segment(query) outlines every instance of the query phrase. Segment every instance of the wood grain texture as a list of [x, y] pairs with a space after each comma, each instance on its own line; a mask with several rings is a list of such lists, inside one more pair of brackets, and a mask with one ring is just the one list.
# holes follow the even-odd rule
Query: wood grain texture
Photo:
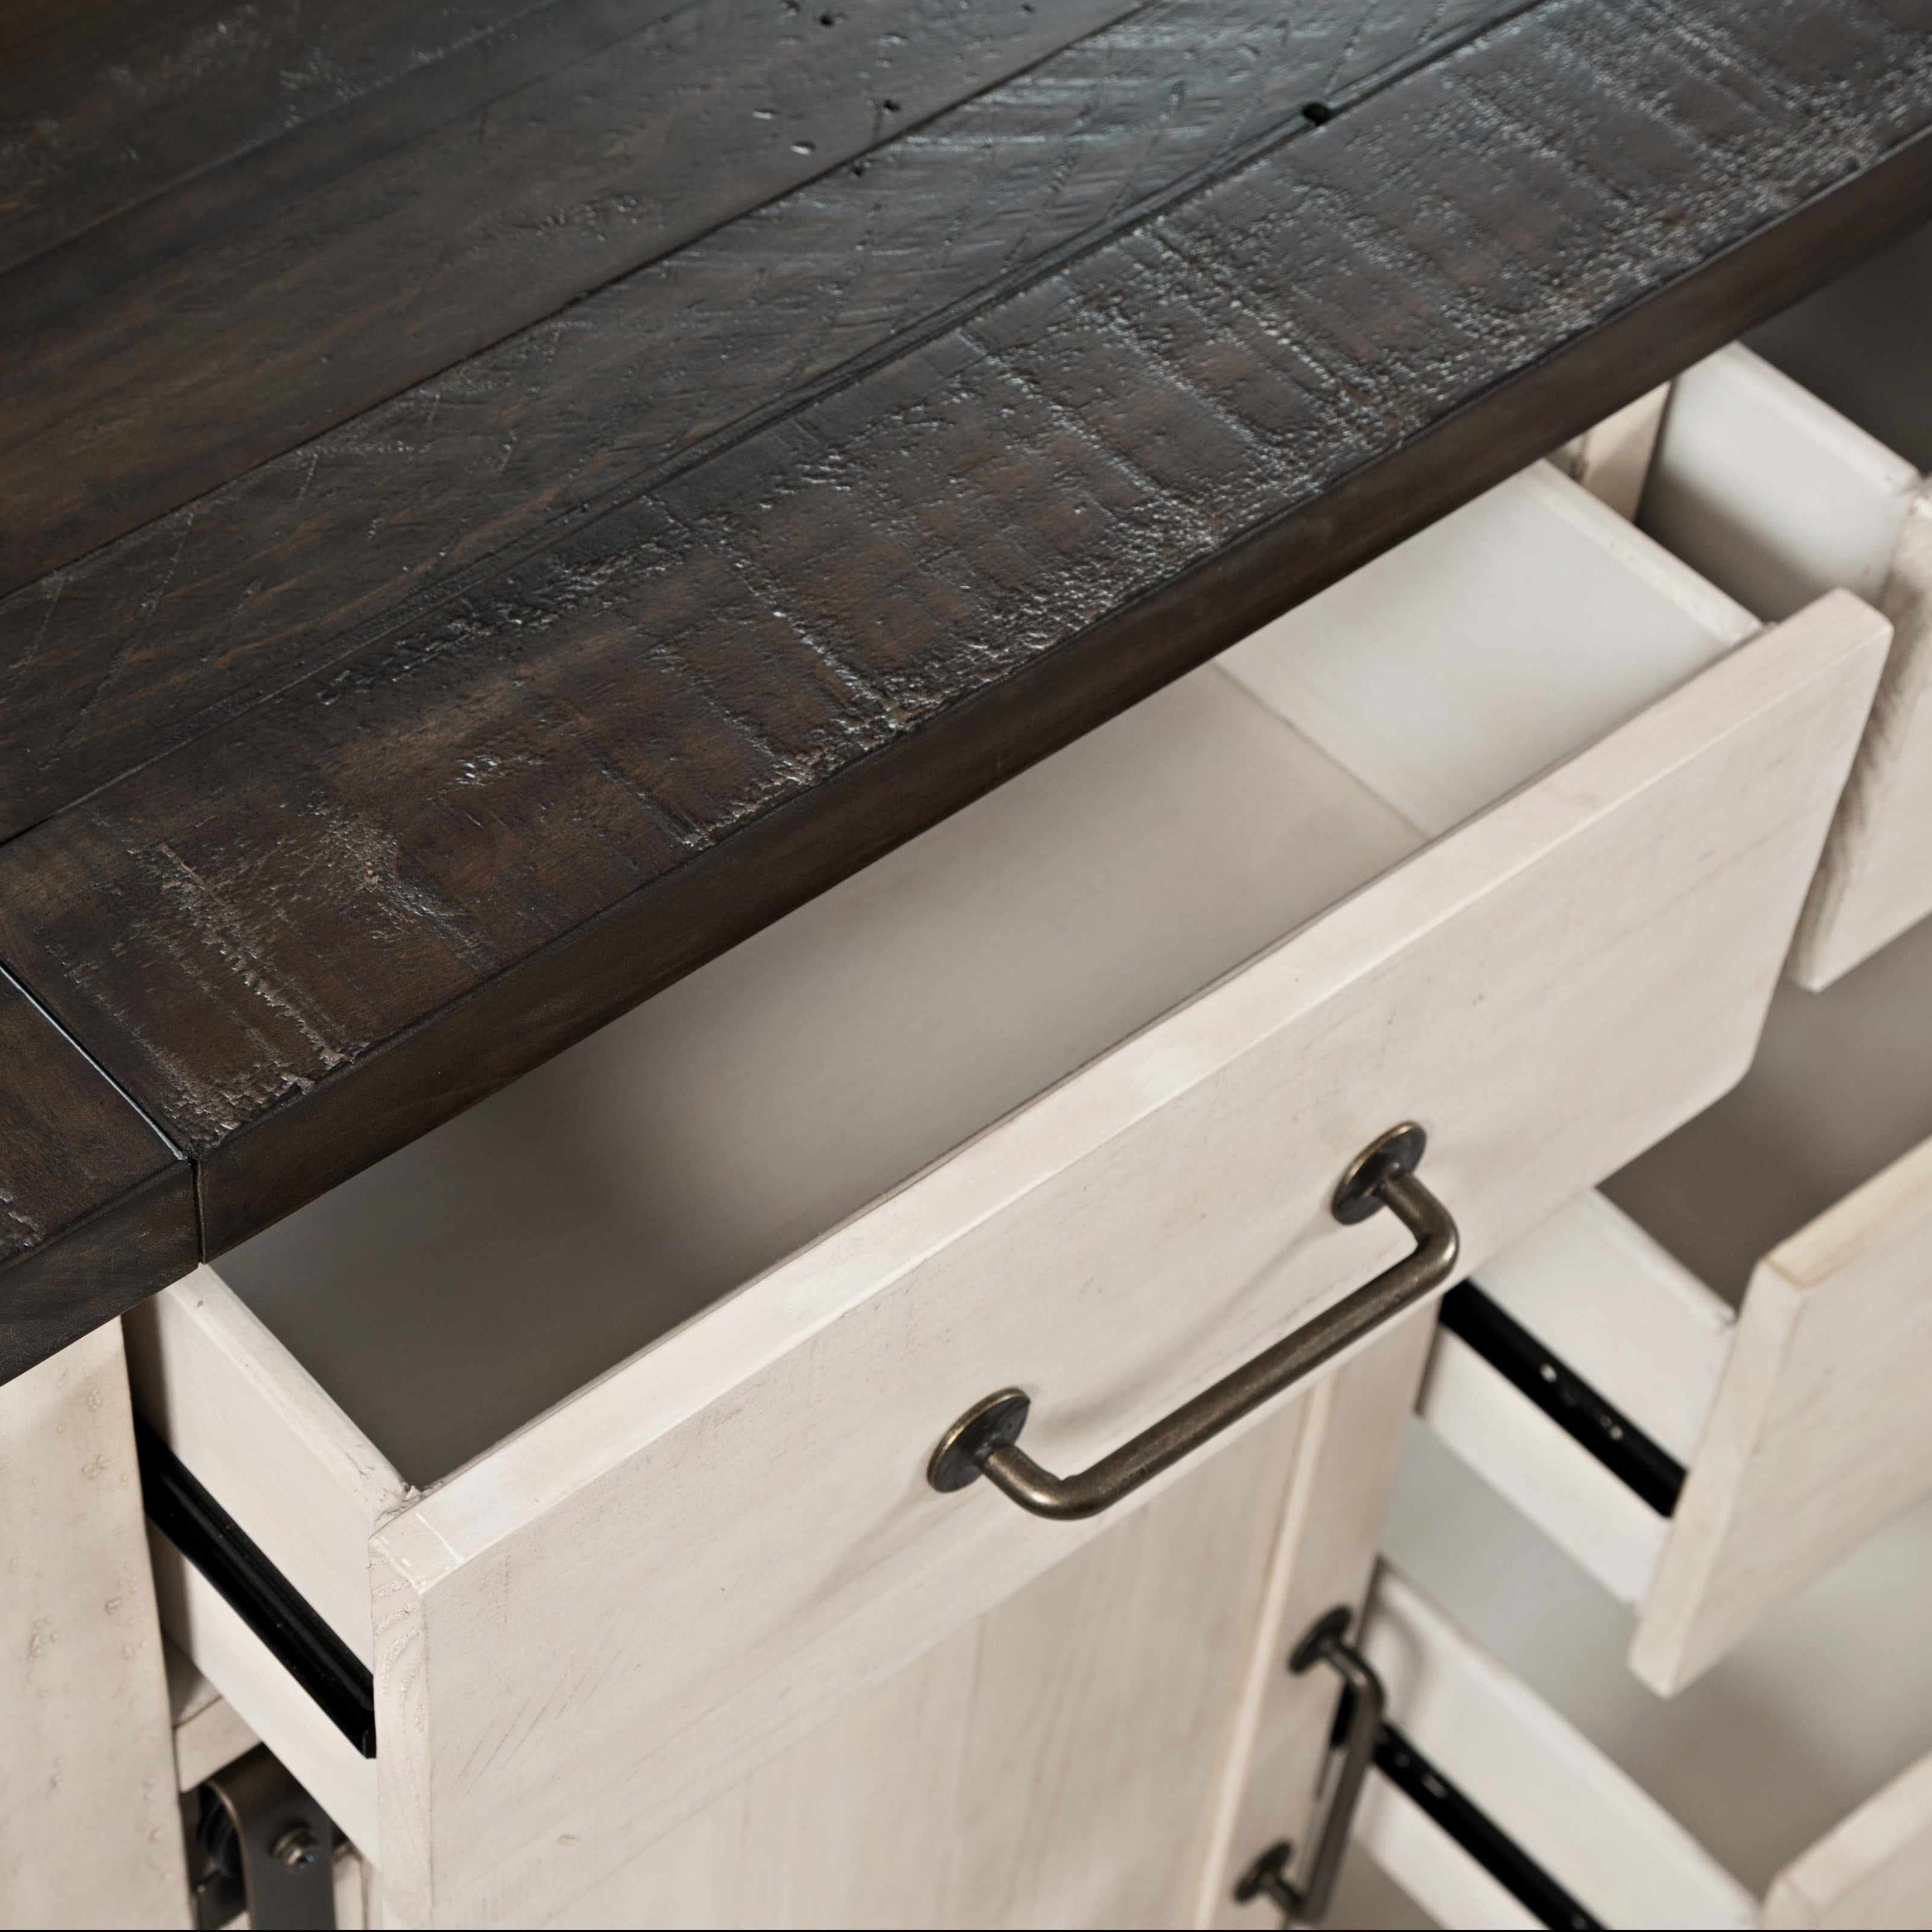
[[[1338, 1226], [1327, 1210], [1339, 1167], [1392, 1120], [1427, 1122], [1430, 1183], [1452, 1206], [1474, 1266], [1737, 1077], [1748, 1058], [1878, 668], [1882, 636], [1866, 612], [1862, 635], [1804, 639], [1800, 620], [1738, 648], [1633, 722], [1411, 860], [505, 1442], [384, 1523], [371, 1542], [386, 1885], [405, 1919], [515, 1918], [582, 1887], [580, 1847], [614, 1864], [1076, 1546], [1094, 1526], [1040, 1522], [986, 1488], [938, 1496], [921, 1473], [937, 1430], [988, 1390], [1020, 1380], [1037, 1396], [1029, 1437], [1050, 1467], [1081, 1466], [1150, 1423], [1400, 1253], [1399, 1228]], [[601, 1768], [594, 1792], [574, 1785], [584, 1762]]]
[[1729, 1361], [1634, 1639], [1630, 1666], [1652, 1688], [1668, 1695], [1692, 1680], [1850, 1551], [1932, 1491], [1932, 1426], [1923, 1395], [1932, 1348], [1932, 1302], [1924, 1255], [1932, 1226], [1932, 1143], [1894, 1164], [1766, 1256], [1753, 1274]]
[[1768, 1928], [1896, 1928], [1903, 1932], [1923, 1924], [1932, 1910], [1932, 1757], [1906, 1770], [1777, 1876], [1766, 1900], [1760, 1922]]
[[1908, 510], [1882, 595], [1881, 607], [1894, 622], [1896, 640], [1868, 730], [1795, 944], [1790, 970], [1798, 983], [1814, 992], [1826, 987], [1932, 913], [1932, 492], [1921, 491]]
[[544, 10], [537, 0], [400, 0], [377, 8], [348, 0], [287, 0], [252, 4], [229, 0], [164, 0], [133, 9], [105, 0], [22, 0], [0, 20], [0, 272], [44, 254], [314, 122], [358, 105], [412, 71], [453, 54], [494, 28]]
[[0, 603], [0, 830], [11, 832], [403, 622], [437, 597], [567, 530], [710, 436], [786, 404], [921, 322], [1102, 230], [1148, 197], [1218, 166], [1267, 130], [1293, 124], [1310, 98], [1346, 98], [1428, 34], [1452, 38], [1482, 16], [1475, 1], [1346, 0], [1287, 24], [1268, 0], [1166, 0], [1087, 38], [872, 152], [733, 222]]
[[17, 1376], [191, 1268], [198, 1249], [191, 1168], [2, 971], [0, 974], [0, 1061], [7, 1070], [0, 1090], [0, 1382]]
[[[1932, 910], [1932, 505], [1918, 471], [1904, 457], [1740, 344], [1733, 344], [1677, 379], [1643, 515], [1644, 526], [1707, 576], [1767, 618], [1778, 618], [1835, 584], [1879, 604], [1894, 622], [1897, 638], [1871, 722], [1796, 940], [1789, 970], [1800, 986], [1820, 991]], [[1909, 394], [1918, 383], [1918, 358], [1890, 358], [1892, 381]], [[1847, 354], [1868, 353], [1870, 344], [1852, 336]]]
[[1253, 1928], [1268, 1923], [1269, 1909], [1262, 1900], [1238, 1904], [1232, 1895], [1239, 1876], [1268, 1846], [1284, 1838], [1302, 1848], [1304, 1876], [1336, 1702], [1336, 1682], [1326, 1670], [1294, 1675], [1285, 1665], [1307, 1628], [1335, 1606], [1364, 1606], [1404, 1440], [1403, 1424], [1412, 1405], [1436, 1321], [1434, 1300], [1404, 1316], [1374, 1348], [1351, 1360], [1316, 1393], [1320, 1405], [1310, 1419], [1311, 1439], [1299, 1469], [1264, 1622], [1250, 1653], [1250, 1673], [1238, 1726], [1223, 1765], [1216, 1822], [1190, 1922], [1198, 1927]]
[[[1250, 1651], [1280, 1608], [1281, 1580], [1297, 1556], [1301, 1522], [1284, 1522], [1284, 1505], [1318, 1457], [1333, 1384], [1323, 1384], [1223, 1454], [1206, 1457], [1160, 1498], [1117, 1525], [758, 1771], [548, 1922], [556, 1927], [1160, 1927], [1190, 1924], [1216, 1785], [1230, 1756]], [[1400, 1438], [1406, 1402], [1353, 1405], [1347, 1446], [1369, 1456]], [[1372, 1548], [1378, 1519], [1340, 1496], [1329, 1510], [1338, 1546]], [[1308, 1587], [1328, 1600], [1360, 1587], [1349, 1567], [1311, 1551]]]
[[0, 1389], [0, 1924], [19, 1928], [52, 1925], [185, 1927], [193, 1924], [176, 1802], [172, 1728], [118, 1324], [111, 1321]]
[[[30, 288], [0, 376], [0, 516], [9, 536], [0, 584], [9, 587], [64, 563], [558, 308], [576, 296], [877, 144], [896, 124], [924, 118], [1125, 9], [1130, 0], [1070, 0], [1046, 9], [1018, 0], [852, 0], [836, 10], [779, 0], [694, 0], [675, 7], [638, 2], [641, 28], [496, 97], [486, 79], [476, 106], [358, 164], [352, 140], [341, 165], [296, 181], [254, 220], [239, 219], [64, 308]], [[407, 83], [418, 91], [445, 79], [446, 64], [427, 67]], [[254, 172], [273, 166], [278, 151], [258, 150]]]
[[1932, 44], [1912, 10], [1792, 1], [1772, 10], [1551, 0], [1025, 280], [766, 422], [687, 454], [649, 488], [446, 603], [14, 840], [0, 856], [0, 946], [123, 1083], [200, 1161], [211, 1252], [404, 1142], [1617, 405], [1888, 235], [1932, 200]]
[[[1386, 1563], [1379, 1570], [1366, 1624], [1366, 1651], [1388, 1684], [1391, 1722], [1586, 1910], [1610, 1925], [1747, 1928], [1756, 1922], [1756, 1901], [1654, 1797], [1513, 1671], [1477, 1643], [1424, 1593]], [[1391, 1788], [1372, 1778], [1359, 1814], [1363, 1839], [1383, 1868], [1444, 1924], [1475, 1928], [1538, 1921], [1462, 1915], [1457, 1906], [1492, 1902], [1469, 1883], [1467, 1857]]]

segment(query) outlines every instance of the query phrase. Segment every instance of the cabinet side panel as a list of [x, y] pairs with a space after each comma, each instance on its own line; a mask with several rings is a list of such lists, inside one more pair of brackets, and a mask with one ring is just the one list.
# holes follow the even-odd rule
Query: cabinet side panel
[[190, 1912], [160, 1628], [148, 1557], [119, 1327], [111, 1321], [0, 1389], [0, 1925], [188, 1927]]

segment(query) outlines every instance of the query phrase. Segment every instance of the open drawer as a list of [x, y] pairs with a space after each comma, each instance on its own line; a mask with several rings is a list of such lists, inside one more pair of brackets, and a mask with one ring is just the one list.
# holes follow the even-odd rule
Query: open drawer
[[1447, 1305], [1421, 1406], [1432, 1428], [1624, 1601], [1639, 1609], [1631, 1666], [1665, 1694], [1694, 1677], [1864, 1539], [1932, 1489], [1932, 922], [1917, 926], [1822, 994], [1780, 992], [1751, 1071], [1736, 1090], [1589, 1195], [1490, 1261]]
[[[1621, 1668], [1628, 1618], [1489, 1492], [1428, 1447], [1426, 1436], [1410, 1444], [1387, 1535], [1394, 1562], [1379, 1574], [1363, 1645], [1388, 1689], [1388, 1720], [1403, 1751], [1364, 1791], [1356, 1829], [1379, 1864], [1443, 1925], [1486, 1928], [1593, 1922], [1616, 1927], [1923, 1927], [1932, 1916], [1932, 1660], [1924, 1638], [1924, 1595], [1932, 1580], [1932, 1510], [1916, 1511], [1862, 1550], [1679, 1699], [1658, 1701]], [[1552, 1891], [1583, 1916], [1549, 1909]], [[1414, 1790], [1418, 1760], [1435, 1790]], [[1471, 1812], [1490, 1833], [1468, 1830]]]
[[178, 1642], [382, 1867], [388, 1907], [408, 1923], [528, 1923], [575, 1896], [718, 1792], [1072, 1550], [1092, 1526], [1037, 1520], [986, 1484], [942, 1495], [926, 1476], [937, 1438], [973, 1402], [1016, 1383], [1034, 1401], [1024, 1447], [1054, 1469], [1086, 1466], [1335, 1303], [1411, 1248], [1391, 1214], [1343, 1226], [1330, 1204], [1351, 1160], [1397, 1122], [1426, 1128], [1423, 1174], [1478, 1263], [1722, 1092], [1746, 1066], [1886, 648], [1883, 620], [1842, 592], [1769, 631], [1551, 469], [1507, 484], [638, 1009], [523, 1081], [166, 1292], [135, 1324], [138, 1406], [176, 1456], [374, 1679], [375, 1758], [364, 1760], [194, 1575], [175, 1566], [166, 1614]]
[[1932, 495], [1922, 472], [1932, 466], [1932, 228], [1920, 230], [1785, 313], [1750, 338], [1696, 365], [1674, 384], [1642, 502], [1642, 526], [1763, 617], [1780, 618], [1834, 584], [1877, 602], [1898, 626], [1895, 649], [1795, 945], [1790, 970], [1803, 986], [1822, 987], [1932, 910]]

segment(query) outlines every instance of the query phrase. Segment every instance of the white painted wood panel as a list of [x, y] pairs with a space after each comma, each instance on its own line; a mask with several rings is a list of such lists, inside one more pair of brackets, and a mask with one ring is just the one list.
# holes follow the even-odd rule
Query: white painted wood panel
[[1915, 466], [1748, 349], [1734, 344], [1688, 370], [1673, 382], [1642, 507], [1642, 526], [1693, 567], [1766, 620], [1787, 616], [1831, 587], [1844, 586], [1876, 604], [1886, 587], [1901, 526], [1922, 480]]
[[[1391, 1721], [1450, 1780], [1592, 1914], [1607, 1924], [1632, 1928], [1743, 1928], [1755, 1923], [1756, 1902], [1672, 1816], [1394, 1569], [1384, 1564], [1378, 1577], [1364, 1647], [1388, 1688]], [[1456, 1861], [1437, 1858], [1427, 1839], [1381, 1824], [1400, 1801], [1390, 1791], [1364, 1819], [1364, 1839], [1379, 1863], [1420, 1903], [1440, 1916], [1462, 1905], [1467, 1880]]]
[[120, 1329], [112, 1321], [0, 1388], [0, 1926], [181, 1927], [192, 1924], [176, 1792], [169, 1707], [153, 1588], [148, 1572]]
[[[1731, 1352], [1736, 1318], [1731, 1310], [1612, 1203], [1592, 1191], [1481, 1265], [1478, 1286], [1506, 1311], [1683, 1464], [1694, 1461]], [[1457, 1337], [1439, 1333], [1418, 1409], [1436, 1435], [1623, 1604], [1642, 1606], [1651, 1591], [1671, 1525]]]
[[1662, 1517], [1464, 1343], [1445, 1330], [1438, 1334], [1418, 1405], [1420, 1414], [1443, 1442], [1576, 1560], [1621, 1603], [1639, 1605], [1652, 1584], [1669, 1525]]
[[[1396, 1599], [1404, 1642], [1373, 1651], [1396, 1684], [1406, 1668], [1424, 1681], [1393, 1696], [1392, 1719], [1595, 1913], [1610, 1924], [1765, 1923], [1923, 1925], [1932, 1915], [1932, 1862], [1926, 1854], [1932, 1787], [1932, 1669], [1923, 1641], [1923, 1603], [1932, 1572], [1932, 1505], [1892, 1525], [1808, 1590], [1679, 1699], [1658, 1700], [1623, 1669], [1629, 1618], [1420, 1430], [1410, 1438], [1387, 1534], [1393, 1560], [1429, 1585]], [[1400, 1851], [1370, 1846], [1418, 1897], [1430, 1885], [1425, 1856], [1412, 1846], [1406, 1871], [1394, 1870]], [[1458, 1918], [1437, 1894], [1445, 1924], [1490, 1922]]]
[[1435, 838], [1585, 746], [1690, 676], [1758, 627], [1750, 614], [1547, 464], [1539, 464], [1454, 513], [1225, 653], [1219, 664], [1430, 836]]
[[376, 1764], [362, 1756], [230, 1606], [158, 1530], [149, 1525], [147, 1533], [163, 1628], [245, 1724], [264, 1742], [349, 1837], [377, 1862], [381, 1858]]
[[[1534, 1334], [1687, 1465], [1688, 1480], [1675, 1515], [1660, 1518], [1455, 1337], [1441, 1336], [1420, 1408], [1448, 1444], [1620, 1599], [1640, 1610], [1630, 1663], [1641, 1679], [1666, 1696], [1692, 1681], [1852, 1549], [1932, 1492], [1932, 1416], [1924, 1399], [1932, 1361], [1932, 1142], [1906, 1155], [1772, 1250], [1757, 1267], [1737, 1316], [1601, 1196], [1587, 1196], [1482, 1269], [1481, 1286]], [[1696, 1168], [1680, 1177], [1688, 1193], [1700, 1192]]]
[[1688, 1681], [1880, 1526], [1932, 1492], [1932, 1142], [1893, 1165], [1767, 1256], [1754, 1274], [1737, 1326], [1736, 1339], [1638, 1628], [1630, 1660], [1640, 1677], [1666, 1693]]
[[1882, 650], [1882, 626], [1850, 599], [1835, 600], [1726, 656], [1562, 769], [1445, 839], [553, 1414], [388, 1522], [374, 1540], [386, 1881], [391, 1911], [461, 1923], [524, 1918], [576, 1893], [740, 1775], [1050, 1564], [1090, 1530], [1035, 1522], [984, 1490], [942, 1498], [924, 1488], [922, 1462], [938, 1430], [986, 1390], [1018, 1378], [1039, 1396], [1030, 1444], [1052, 1462], [1080, 1462], [1133, 1431], [1392, 1258], [1396, 1230], [1336, 1228], [1325, 1208], [1340, 1167], [1377, 1131], [1408, 1114], [1432, 1129], [1428, 1175], [1462, 1220], [1472, 1260], [1480, 1259], [1736, 1078], [1742, 1069]]
[[[1426, 1309], [1224, 1453], [1208, 1456], [1154, 1504], [1116, 1526], [758, 1771], [552, 1919], [553, 1927], [1148, 1926], [1249, 1922], [1225, 1897], [1238, 1864], [1230, 1803], [1257, 1800], [1252, 1831], [1301, 1836], [1315, 1764], [1333, 1709], [1334, 1685], [1288, 1678], [1282, 1662], [1299, 1629], [1334, 1602], [1358, 1600], [1365, 1584], [1429, 1324]], [[1258, 1794], [1252, 1774], [1257, 1714], [1265, 1703], [1270, 1766], [1293, 1768]]]
[[1906, 1932], [1924, 1927], [1932, 1912], [1932, 1757], [1906, 1771], [1779, 1875], [1766, 1902], [1762, 1922], [1770, 1928], [1895, 1928]]
[[1907, 513], [1880, 605], [1896, 626], [1896, 642], [1796, 940], [1790, 970], [1799, 985], [1814, 989], [1826, 987], [1932, 911], [1932, 498], [1922, 492]]
[[127, 1320], [130, 1366], [136, 1408], [291, 1583], [365, 1663], [373, 1663], [366, 1554], [368, 1538], [381, 1520], [414, 1494], [394, 1468], [213, 1269], [204, 1266], [130, 1313]]
[[1303, 1633], [1333, 1606], [1364, 1604], [1412, 1403], [1434, 1322], [1433, 1301], [1407, 1316], [1372, 1348], [1355, 1358], [1315, 1392], [1309, 1444], [1297, 1478], [1265, 1616], [1257, 1628], [1233, 1746], [1226, 1754], [1201, 1894], [1190, 1922], [1228, 1928], [1268, 1924], [1274, 1915], [1264, 1902], [1237, 1905], [1232, 1894], [1238, 1878], [1266, 1848], [1284, 1838], [1302, 1848], [1304, 1861], [1319, 1826], [1316, 1793], [1337, 1696], [1337, 1680], [1326, 1669], [1294, 1676], [1284, 1666]]
[[1671, 386], [1666, 382], [1648, 392], [1551, 453], [1550, 462], [1624, 518], [1635, 519], [1643, 494]]
[[1804, 986], [1824, 987], [1932, 910], [1932, 503], [1913, 465], [1742, 346], [1733, 345], [1689, 370], [1674, 385], [1643, 507], [1643, 525], [1696, 568], [1766, 618], [1779, 618], [1836, 584], [1876, 602], [1898, 627], [1893, 654], [1797, 940], [1790, 970]]
[[178, 1786], [182, 1792], [193, 1790], [212, 1774], [256, 1747], [261, 1740], [177, 1644], [164, 1637], [164, 1642]]
[[1688, 1465], [1696, 1454], [1732, 1346], [1735, 1310], [1628, 1215], [1593, 1190], [1483, 1265], [1482, 1288], [1559, 1357], [1576, 1364], [1597, 1390], [1678, 1460]]
[[1445, 1928], [1481, 1928], [1481, 1932], [1537, 1932], [1544, 1924], [1454, 1840], [1377, 1772], [1370, 1772], [1358, 1808], [1355, 1840], [1426, 1914], [1431, 1924]]
[[[1210, 1456], [1154, 1504], [1120, 1522], [727, 1792], [551, 1922], [558, 1927], [1156, 1926], [1187, 1923], [1211, 1829], [1217, 1778], [1237, 1724], [1250, 1657], [1280, 1567], [1288, 1498], [1311, 1456], [1328, 1400], [1325, 1384], [1219, 1456]], [[1402, 1406], [1384, 1400], [1366, 1424], [1399, 1438]]]

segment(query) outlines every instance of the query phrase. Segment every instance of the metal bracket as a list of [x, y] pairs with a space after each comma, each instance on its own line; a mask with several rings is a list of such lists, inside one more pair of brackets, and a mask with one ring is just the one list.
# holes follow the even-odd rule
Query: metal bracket
[[195, 1836], [209, 1868], [195, 1886], [198, 1925], [206, 1932], [227, 1924], [244, 1910], [256, 1932], [332, 1932], [335, 1924], [334, 1874], [334, 1826], [319, 1804], [265, 1747], [258, 1747], [211, 1777], [198, 1790], [201, 1808]]

